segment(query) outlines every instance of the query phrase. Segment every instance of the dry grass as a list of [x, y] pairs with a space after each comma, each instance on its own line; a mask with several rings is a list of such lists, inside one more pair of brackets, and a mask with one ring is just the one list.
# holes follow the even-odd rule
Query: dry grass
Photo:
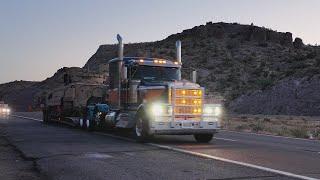
[[257, 133], [284, 136], [301, 138], [316, 139], [320, 139], [320, 117], [293, 116], [273, 115], [230, 115], [226, 117], [222, 123], [223, 128], [225, 129], [246, 132], [253, 132]]

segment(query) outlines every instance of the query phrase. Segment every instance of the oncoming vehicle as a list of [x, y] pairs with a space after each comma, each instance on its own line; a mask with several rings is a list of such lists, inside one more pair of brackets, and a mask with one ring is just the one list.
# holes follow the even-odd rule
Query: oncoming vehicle
[[0, 101], [0, 114], [2, 115], [6, 115], [10, 114], [11, 111], [8, 105], [9, 104], [6, 104], [2, 101]]
[[[100, 85], [106, 87], [105, 91], [101, 91], [99, 95], [100, 100], [93, 103], [86, 102], [87, 107], [81, 106], [82, 113], [78, 113], [78, 124], [83, 128], [92, 130], [96, 128], [115, 129], [131, 129], [137, 140], [144, 141], [155, 135], [193, 135], [197, 142], [209, 142], [218, 131], [220, 127], [222, 108], [221, 104], [205, 104], [205, 89], [196, 83], [196, 72], [193, 72], [192, 81], [184, 80], [181, 79], [181, 69], [182, 65], [181, 56], [181, 41], [176, 41], [176, 50], [177, 54], [176, 59], [172, 60], [158, 58], [136, 57], [124, 57], [122, 38], [118, 35], [119, 48], [118, 57], [108, 61], [109, 73], [108, 84]], [[50, 114], [55, 114], [57, 119], [64, 119], [64, 108], [61, 103], [55, 110], [50, 112]], [[85, 100], [89, 100], [89, 95], [85, 98], [78, 96], [73, 96], [74, 102], [78, 98]], [[53, 108], [47, 105], [46, 110]]]

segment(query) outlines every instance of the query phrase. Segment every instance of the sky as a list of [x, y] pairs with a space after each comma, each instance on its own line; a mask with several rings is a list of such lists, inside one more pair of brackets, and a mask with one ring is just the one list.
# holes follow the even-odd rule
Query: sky
[[82, 67], [86, 62], [96, 51], [100, 44], [116, 44], [116, 34], [120, 33], [123, 37], [125, 43], [152, 41], [161, 40], [172, 34], [177, 33], [189, 28], [209, 22], [236, 22], [242, 24], [254, 24], [282, 32], [292, 32], [294, 37], [301, 37], [306, 44], [320, 44], [320, 24], [317, 20], [320, 15], [320, 0], [314, 0], [226, 0], [97, 0], [0, 0], [0, 83], [18, 80], [24, 80], [41, 81], [53, 75], [59, 68], [74, 66]]

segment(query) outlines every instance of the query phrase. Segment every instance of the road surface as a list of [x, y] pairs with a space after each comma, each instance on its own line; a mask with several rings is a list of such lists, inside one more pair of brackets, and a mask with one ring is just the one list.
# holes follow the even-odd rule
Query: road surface
[[33, 160], [40, 173], [52, 179], [293, 179], [295, 178], [259, 169], [222, 161], [159, 148], [159, 146], [170, 147], [236, 161], [265, 167], [314, 178], [320, 178], [320, 152], [320, 143], [316, 141], [301, 140], [230, 132], [222, 131], [210, 144], [196, 144], [191, 136], [163, 136], [155, 138], [153, 144], [158, 145], [141, 144], [128, 140], [121, 140], [126, 138], [115, 138], [103, 133], [94, 133], [55, 124], [46, 125], [38, 121], [14, 117], [0, 119], [0, 127], [5, 133], [9, 141], [23, 153], [25, 157]]

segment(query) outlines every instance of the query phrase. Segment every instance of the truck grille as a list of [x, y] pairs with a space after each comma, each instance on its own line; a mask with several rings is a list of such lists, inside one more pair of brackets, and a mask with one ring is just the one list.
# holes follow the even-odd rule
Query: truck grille
[[203, 94], [203, 90], [201, 89], [173, 89], [172, 92], [173, 107], [174, 109], [175, 120], [200, 120], [202, 114]]

